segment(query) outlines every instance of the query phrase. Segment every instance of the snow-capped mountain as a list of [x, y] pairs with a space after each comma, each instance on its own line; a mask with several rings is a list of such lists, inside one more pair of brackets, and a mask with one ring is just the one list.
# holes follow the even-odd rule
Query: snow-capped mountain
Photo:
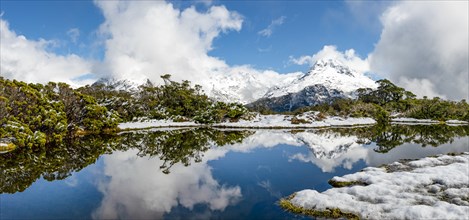
[[322, 103], [330, 103], [339, 98], [345, 97], [344, 93], [335, 89], [330, 89], [323, 85], [319, 84], [308, 86], [298, 92], [294, 93], [289, 93], [280, 97], [262, 98], [254, 102], [247, 104], [248, 107], [255, 109], [269, 109], [277, 112], [281, 112], [292, 111], [304, 107], [311, 106]]
[[322, 60], [318, 60], [312, 68], [306, 73], [300, 76], [291, 83], [273, 87], [263, 96], [267, 98], [283, 96], [292, 93], [298, 93], [306, 87], [314, 85], [322, 85], [329, 89], [334, 89], [344, 93], [345, 95], [349, 95], [353, 92], [360, 88], [377, 88], [375, 81], [360, 73], [348, 67], [339, 61], [331, 59], [326, 59]]
[[[340, 61], [332, 59], [317, 60], [315, 65], [306, 73], [276, 74], [250, 73], [244, 72], [214, 75], [211, 79], [212, 88], [206, 90], [208, 95], [212, 98], [216, 100], [228, 102], [239, 102], [244, 104], [251, 103], [262, 98], [264, 100], [277, 97], [282, 97], [282, 105], [286, 104], [285, 100], [290, 96], [310, 105], [320, 103], [324, 100], [330, 100], [331, 97], [353, 97], [353, 92], [360, 88], [377, 88], [375, 81], [343, 64]], [[310, 93], [315, 90], [321, 91], [319, 95]], [[308, 99], [315, 100], [307, 102], [303, 101]], [[294, 105], [296, 103], [289, 103]], [[315, 85], [319, 86], [311, 87]]]

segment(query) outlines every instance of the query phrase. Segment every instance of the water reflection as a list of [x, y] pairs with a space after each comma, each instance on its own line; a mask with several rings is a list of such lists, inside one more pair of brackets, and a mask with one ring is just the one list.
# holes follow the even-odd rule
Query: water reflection
[[291, 156], [290, 159], [294, 159], [305, 162], [311, 162], [320, 168], [324, 172], [333, 172], [337, 166], [341, 166], [347, 169], [351, 169], [353, 165], [360, 160], [366, 159], [370, 149], [365, 146], [370, 144], [369, 139], [359, 138], [357, 135], [340, 133], [329, 130], [322, 130], [320, 131], [304, 131], [300, 133], [292, 134], [298, 139], [302, 141], [310, 150], [307, 154], [303, 153], [296, 154]]
[[[165, 174], [159, 170], [160, 164], [165, 163], [159, 158], [151, 158], [147, 155], [142, 158], [137, 158], [138, 150], [135, 149], [123, 152], [117, 152], [112, 156], [104, 158], [104, 173], [103, 178], [98, 181], [99, 189], [104, 195], [104, 197], [99, 208], [93, 213], [93, 217], [99, 219], [134, 218], [138, 219], [155, 218], [162, 218], [163, 214], [168, 212], [174, 207], [180, 205], [190, 210], [197, 204], [206, 204], [211, 211], [219, 210], [222, 211], [229, 205], [235, 204], [241, 197], [241, 191], [239, 186], [224, 186], [219, 184], [212, 176], [211, 168], [206, 164], [205, 160], [198, 163], [194, 163], [190, 166], [186, 167], [181, 163], [174, 164], [169, 175]], [[219, 156], [208, 151], [206, 155], [207, 160], [215, 159]]]
[[[351, 169], [354, 163], [363, 160], [369, 166], [376, 166], [397, 161], [401, 159], [415, 159], [438, 154], [469, 151], [469, 132], [468, 127], [453, 127], [441, 125], [424, 125], [412, 126], [394, 125], [389, 127], [369, 129], [371, 127], [333, 129], [317, 131], [306, 131], [296, 135], [300, 139], [312, 150], [307, 153], [296, 154], [290, 157], [292, 159], [312, 163], [321, 168], [323, 172], [334, 172], [335, 168], [340, 167]], [[430, 132], [433, 126], [434, 132]]]
[[162, 162], [159, 168], [165, 173], [170, 173], [172, 166], [178, 163], [188, 166], [192, 163], [202, 162], [203, 153], [214, 146], [221, 146], [239, 143], [246, 137], [253, 134], [255, 132], [249, 131], [225, 130], [227, 131], [201, 128], [196, 128], [192, 129], [158, 130], [150, 132], [132, 132], [124, 133], [119, 136], [121, 138], [118, 150], [138, 149], [137, 155], [142, 157], [146, 156], [153, 157], [158, 157]]
[[[430, 133], [426, 127], [419, 126], [413, 127], [397, 125], [381, 130], [374, 130], [369, 127], [359, 128], [297, 131], [277, 130], [235, 131], [199, 130], [201, 129], [171, 131], [169, 135], [154, 135], [160, 133], [129, 133], [124, 137], [127, 148], [133, 149], [104, 158], [104, 173], [107, 178], [100, 181], [100, 189], [104, 196], [101, 206], [93, 213], [94, 218], [146, 218], [158, 216], [162, 218], [174, 208], [180, 206], [192, 211], [195, 205], [205, 204], [203, 214], [205, 216], [214, 211], [222, 211], [229, 206], [235, 205], [243, 197], [240, 185], [221, 185], [214, 177], [208, 162], [221, 159], [229, 152], [248, 153], [260, 148], [271, 148], [281, 145], [298, 146], [307, 146], [310, 150], [306, 153], [298, 153], [289, 156], [290, 160], [312, 163], [324, 172], [334, 172], [337, 167], [350, 169], [359, 161], [363, 161], [367, 164], [376, 166], [387, 162], [409, 157], [409, 152], [427, 144], [454, 142], [454, 145], [443, 146], [436, 151], [426, 152], [417, 150], [413, 156], [420, 157], [440, 153], [467, 150], [466, 140], [467, 129], [454, 127], [435, 127], [436, 133]], [[283, 195], [274, 189], [269, 179], [257, 181], [257, 185], [263, 188], [273, 197], [279, 198]], [[402, 152], [381, 156], [391, 152], [393, 147]], [[382, 146], [389, 143], [394, 143], [383, 152]], [[223, 140], [229, 140], [231, 136], [231, 141], [219, 142]], [[221, 138], [210, 141], [214, 137]], [[224, 147], [219, 147], [221, 142]]]
[[117, 143], [112, 141], [112, 138], [105, 136], [89, 136], [85, 137], [79, 138], [70, 141], [60, 146], [48, 146], [44, 148], [28, 149], [30, 148], [19, 148], [13, 151], [2, 154], [0, 154], [0, 193], [12, 193], [21, 192], [28, 188], [31, 184], [41, 177], [49, 181], [62, 180], [70, 176], [72, 172], [77, 172], [96, 161], [101, 154], [111, 153]]
[[[412, 126], [404, 125], [394, 125], [385, 127], [374, 126], [370, 127], [325, 129], [315, 130], [218, 130], [201, 128], [157, 130], [128, 132], [112, 136], [89, 136], [75, 139], [61, 146], [49, 146], [43, 149], [20, 149], [0, 155], [0, 193], [15, 193], [24, 191], [41, 177], [49, 181], [62, 180], [67, 186], [80, 187], [78, 176], [71, 175], [100, 160], [93, 174], [93, 184], [102, 196], [96, 199], [96, 205], [89, 212], [89, 217], [97, 219], [133, 218], [141, 219], [188, 216], [183, 213], [191, 212], [191, 217], [216, 218], [215, 213], [227, 213], [225, 217], [241, 216], [259, 206], [263, 208], [270, 207], [267, 211], [261, 211], [264, 218], [269, 213], [269, 217], [276, 218], [286, 214], [278, 208], [276, 213], [274, 201], [293, 192], [304, 188], [327, 187], [327, 181], [331, 176], [344, 174], [344, 170], [360, 169], [364, 166], [377, 166], [402, 159], [418, 158], [443, 153], [469, 151], [469, 126], [421, 125]], [[274, 199], [266, 201], [259, 199], [266, 196]]]

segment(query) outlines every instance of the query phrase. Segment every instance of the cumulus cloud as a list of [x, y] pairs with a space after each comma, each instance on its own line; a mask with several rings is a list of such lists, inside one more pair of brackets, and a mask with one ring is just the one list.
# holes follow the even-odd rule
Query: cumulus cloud
[[401, 76], [397, 81], [401, 86], [412, 92], [419, 97], [427, 96], [428, 97], [438, 97], [446, 99], [447, 97], [446, 95], [438, 93], [436, 90], [435, 85], [433, 82], [428, 79], [424, 78], [420, 79], [414, 78], [410, 78], [407, 76]]
[[82, 84], [88, 82], [81, 82], [78, 80], [72, 80], [91, 72], [92, 65], [89, 61], [85, 60], [74, 54], [71, 54], [62, 56], [48, 51], [49, 47], [54, 45], [54, 42], [41, 39], [36, 41], [27, 39], [25, 36], [17, 34], [10, 29], [7, 21], [0, 19], [0, 68], [0, 75], [4, 77], [29, 82], [36, 82], [45, 83], [49, 81], [59, 81], [68, 83], [72, 85]]
[[290, 57], [290, 62], [295, 64], [302, 65], [308, 64], [306, 65], [313, 66], [318, 60], [325, 59], [334, 59], [339, 61], [360, 73], [364, 73], [370, 70], [368, 59], [362, 59], [355, 53], [354, 49], [350, 49], [343, 52], [342, 51], [338, 51], [336, 46], [332, 45], [326, 45], [320, 51], [313, 55], [309, 56], [302, 56], [298, 58]]
[[406, 88], [421, 96], [425, 95], [430, 97], [437, 96], [453, 99], [467, 99], [469, 95], [469, 67], [468, 45], [469, 33], [468, 1], [434, 1], [430, 2], [402, 1], [388, 8], [381, 17], [383, 28], [380, 39], [370, 57], [370, 66], [372, 71], [377, 72]]
[[274, 20], [264, 29], [258, 32], [258, 34], [265, 37], [269, 37], [271, 36], [273, 32], [276, 27], [282, 25], [284, 22], [286, 18], [285, 16], [282, 16]]
[[149, 78], [154, 81], [160, 81], [159, 76], [167, 73], [172, 74], [174, 81], [189, 80], [203, 85], [211, 73], [228, 68], [228, 66], [224, 61], [206, 54], [212, 49], [212, 41], [221, 34], [230, 31], [239, 31], [242, 26], [243, 19], [238, 13], [229, 11], [223, 6], [212, 6], [204, 12], [199, 12], [193, 7], [182, 10], [176, 8], [170, 3], [158, 1], [95, 1], [96, 5], [102, 10], [106, 22], [100, 26], [100, 33], [107, 37], [105, 41], [106, 51], [104, 61], [96, 72], [102, 72], [120, 78], [133, 79], [139, 81]]

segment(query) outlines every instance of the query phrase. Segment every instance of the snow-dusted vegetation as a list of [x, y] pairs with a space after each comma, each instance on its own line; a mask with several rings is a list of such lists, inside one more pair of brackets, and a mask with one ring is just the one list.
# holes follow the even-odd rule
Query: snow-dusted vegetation
[[60, 144], [66, 138], [77, 134], [88, 133], [101, 133], [105, 131], [116, 129], [120, 119], [116, 111], [107, 109], [107, 108], [97, 103], [95, 99], [91, 96], [84, 94], [64, 83], [55, 83], [51, 82], [45, 85], [39, 84], [28, 84], [20, 81], [4, 79], [0, 76], [0, 144], [5, 145], [21, 147], [42, 147], [50, 143]]

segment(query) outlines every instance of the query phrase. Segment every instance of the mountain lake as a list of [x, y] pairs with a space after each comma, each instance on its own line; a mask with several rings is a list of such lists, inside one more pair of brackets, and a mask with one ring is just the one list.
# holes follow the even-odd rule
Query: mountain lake
[[331, 188], [327, 181], [331, 178], [357, 172], [368, 166], [378, 166], [405, 159], [417, 159], [433, 155], [464, 152], [469, 151], [469, 126], [425, 125], [403, 125], [396, 124], [387, 126], [373, 126], [303, 130], [259, 129], [243, 130], [198, 128], [158, 129], [127, 131], [115, 135], [85, 136], [72, 140], [62, 146], [48, 146], [44, 149], [18, 149], [0, 154], [0, 219], [309, 219], [310, 217], [293, 214], [283, 210], [278, 204], [278, 200], [302, 189], [314, 189], [320, 192]]

